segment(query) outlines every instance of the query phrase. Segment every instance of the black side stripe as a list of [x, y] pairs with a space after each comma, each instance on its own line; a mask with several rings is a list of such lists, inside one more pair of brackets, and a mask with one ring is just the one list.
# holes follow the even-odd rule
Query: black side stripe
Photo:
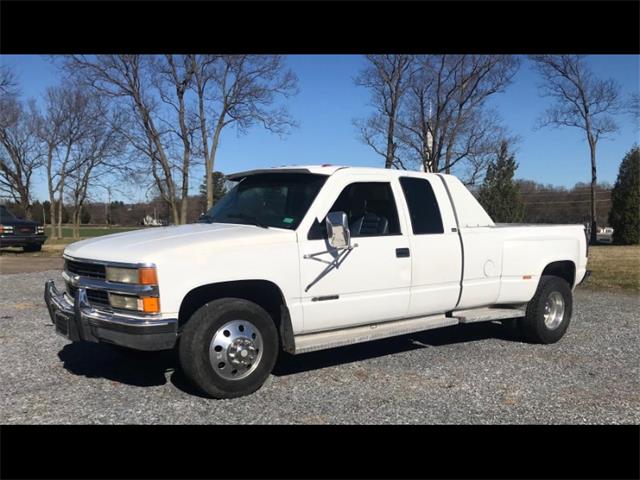
[[322, 301], [339, 299], [339, 295], [328, 295], [326, 296], [312, 297], [311, 301]]

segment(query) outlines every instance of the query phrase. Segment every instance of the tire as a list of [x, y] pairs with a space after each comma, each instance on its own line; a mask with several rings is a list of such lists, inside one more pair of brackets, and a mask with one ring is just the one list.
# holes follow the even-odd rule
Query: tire
[[37, 252], [42, 250], [42, 245], [40, 244], [34, 244], [32, 245], [26, 245], [23, 247], [23, 251], [26, 252]]
[[550, 344], [559, 341], [564, 335], [569, 325], [572, 313], [572, 291], [567, 281], [559, 277], [543, 275], [534, 296], [527, 306], [525, 318], [520, 319], [520, 329], [525, 340], [532, 343]]
[[214, 398], [232, 398], [251, 394], [260, 388], [268, 378], [275, 364], [279, 349], [279, 339], [276, 327], [271, 317], [263, 308], [247, 300], [234, 298], [224, 298], [207, 303], [194, 313], [184, 326], [179, 345], [179, 358], [181, 367], [189, 380], [206, 394]]

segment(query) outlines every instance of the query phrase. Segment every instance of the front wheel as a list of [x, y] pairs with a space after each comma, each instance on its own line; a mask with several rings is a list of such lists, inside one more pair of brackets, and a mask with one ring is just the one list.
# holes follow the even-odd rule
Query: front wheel
[[242, 396], [252, 393], [261, 387], [271, 373], [277, 358], [279, 343], [277, 331], [272, 318], [263, 308], [247, 300], [234, 298], [224, 298], [207, 303], [194, 313], [187, 322], [182, 333], [179, 346], [179, 355], [181, 367], [188, 378], [205, 393], [215, 398], [230, 398]]
[[569, 325], [572, 313], [572, 294], [570, 286], [565, 279], [547, 275], [541, 277], [536, 293], [527, 306], [525, 318], [520, 319], [520, 326], [526, 340], [535, 343], [551, 344], [559, 341], [565, 333]]

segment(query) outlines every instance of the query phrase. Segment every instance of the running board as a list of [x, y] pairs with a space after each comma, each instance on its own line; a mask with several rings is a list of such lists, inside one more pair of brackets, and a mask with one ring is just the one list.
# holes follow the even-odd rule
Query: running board
[[459, 324], [458, 318], [451, 318], [440, 314], [430, 316], [373, 324], [332, 331], [298, 335], [294, 337], [295, 343], [295, 354], [303, 353], [342, 346], [395, 336]]
[[359, 343], [454, 325], [486, 321], [524, 317], [525, 311], [515, 308], [479, 308], [455, 311], [448, 315], [441, 314], [374, 324], [316, 333], [304, 334], [294, 336], [294, 354], [298, 354]]
[[517, 308], [489, 308], [481, 308], [464, 310], [460, 310], [452, 312], [452, 317], [458, 318], [460, 324], [497, 320], [509, 319], [522, 317], [525, 315], [525, 311]]

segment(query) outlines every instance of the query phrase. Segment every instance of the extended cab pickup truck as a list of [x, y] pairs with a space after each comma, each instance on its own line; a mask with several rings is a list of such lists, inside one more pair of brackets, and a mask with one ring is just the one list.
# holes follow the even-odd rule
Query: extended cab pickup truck
[[192, 382], [213, 398], [234, 397], [257, 391], [270, 374], [280, 349], [295, 354], [463, 323], [497, 320], [516, 322], [526, 341], [553, 343], [562, 337], [571, 321], [573, 288], [586, 277], [587, 241], [583, 225], [496, 225], [461, 182], [450, 175], [379, 169], [329, 166], [310, 166], [254, 170], [227, 176], [238, 184], [195, 224], [140, 230], [76, 242], [65, 248], [64, 289], [61, 293], [50, 280], [45, 285], [45, 300], [57, 332], [74, 341], [104, 342], [139, 350], [178, 349], [181, 367]]

